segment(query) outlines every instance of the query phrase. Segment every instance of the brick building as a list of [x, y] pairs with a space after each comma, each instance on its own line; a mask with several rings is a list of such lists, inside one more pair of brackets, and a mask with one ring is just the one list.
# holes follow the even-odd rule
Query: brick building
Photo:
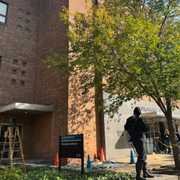
[[[68, 40], [66, 36], [66, 29], [59, 17], [59, 12], [64, 6], [68, 7], [72, 10], [82, 10], [83, 6], [84, 0], [6, 0], [0, 0], [0, 75], [1, 79], [0, 84], [0, 128], [7, 124], [11, 117], [15, 118], [20, 127], [21, 125], [25, 159], [40, 159], [51, 160], [57, 151], [58, 147], [58, 137], [61, 135], [76, 133], [85, 133], [85, 149], [87, 153], [92, 155], [97, 152], [96, 145], [97, 145], [96, 138], [98, 135], [98, 130], [96, 129], [95, 106], [92, 98], [94, 91], [92, 90], [89, 95], [84, 95], [78, 90], [80, 86], [79, 77], [69, 77], [67, 75], [48, 68], [42, 60], [51, 52], [62, 50], [68, 50]], [[89, 103], [83, 107], [84, 99], [88, 99]]]

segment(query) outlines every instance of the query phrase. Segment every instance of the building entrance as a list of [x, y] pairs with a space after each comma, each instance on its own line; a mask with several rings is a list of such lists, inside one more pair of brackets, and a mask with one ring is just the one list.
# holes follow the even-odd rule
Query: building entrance
[[[147, 117], [145, 116], [144, 118], [149, 127], [149, 130], [146, 135], [147, 139], [146, 144], [147, 147], [151, 149], [150, 153], [154, 152], [157, 153], [168, 153], [168, 154], [172, 152], [171, 147], [171, 145], [169, 133], [167, 123], [165, 117]], [[176, 132], [178, 132], [179, 123], [178, 125], [179, 120], [177, 120], [175, 125], [176, 127]]]

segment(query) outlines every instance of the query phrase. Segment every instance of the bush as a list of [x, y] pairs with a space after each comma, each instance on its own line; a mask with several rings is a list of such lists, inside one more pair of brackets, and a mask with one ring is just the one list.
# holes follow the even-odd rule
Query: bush
[[120, 173], [106, 172], [102, 173], [104, 172], [93, 174], [86, 174], [82, 176], [78, 173], [80, 172], [68, 171], [63, 171], [59, 172], [59, 171], [55, 169], [45, 168], [32, 168], [28, 169], [26, 173], [23, 172], [22, 169], [18, 168], [11, 168], [13, 169], [8, 168], [7, 169], [1, 170], [0, 171], [0, 180], [132, 180], [132, 176], [126, 173]]
[[0, 180], [22, 180], [23, 175], [23, 171], [21, 169], [11, 168], [12, 169], [7, 168], [7, 169], [0, 170]]

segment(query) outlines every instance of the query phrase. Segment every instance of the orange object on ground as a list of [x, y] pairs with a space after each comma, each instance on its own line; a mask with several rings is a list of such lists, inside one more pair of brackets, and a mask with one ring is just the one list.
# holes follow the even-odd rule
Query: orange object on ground
[[59, 166], [59, 156], [57, 152], [53, 158], [52, 163], [52, 165], [57, 166]]
[[94, 158], [94, 162], [97, 158], [97, 156], [94, 152], [93, 160]]
[[99, 153], [100, 161], [105, 161], [106, 159], [104, 149], [102, 146], [100, 149], [100, 155]]

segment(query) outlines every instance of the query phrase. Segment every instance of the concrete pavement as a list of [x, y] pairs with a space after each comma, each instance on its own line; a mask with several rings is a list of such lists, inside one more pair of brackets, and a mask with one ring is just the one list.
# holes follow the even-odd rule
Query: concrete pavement
[[[164, 174], [160, 175], [158, 174], [157, 176], [156, 174], [154, 180], [180, 180], [180, 176], [178, 177], [179, 176], [167, 175], [162, 175]], [[148, 180], [148, 179], [147, 178], [147, 180]]]

